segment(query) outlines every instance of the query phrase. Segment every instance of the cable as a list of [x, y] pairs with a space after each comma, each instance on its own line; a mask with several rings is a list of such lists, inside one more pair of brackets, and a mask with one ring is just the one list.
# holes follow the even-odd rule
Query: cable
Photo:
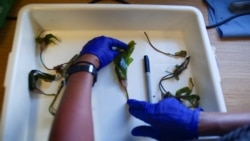
[[88, 3], [96, 3], [102, 0], [93, 0]]
[[[129, 2], [127, 2], [124, 0], [114, 0], [116, 1], [123, 4], [129, 4]], [[88, 3], [96, 3], [102, 1], [100, 0], [93, 0]]]
[[123, 0], [115, 0], [118, 2], [124, 4], [128, 4], [130, 3]]
[[248, 15], [250, 14], [250, 12], [245, 12], [243, 13], [237, 14], [230, 17], [224, 20], [222, 20], [222, 21], [215, 24], [209, 25], [205, 27], [208, 29], [209, 29], [217, 27], [222, 25], [238, 17]]

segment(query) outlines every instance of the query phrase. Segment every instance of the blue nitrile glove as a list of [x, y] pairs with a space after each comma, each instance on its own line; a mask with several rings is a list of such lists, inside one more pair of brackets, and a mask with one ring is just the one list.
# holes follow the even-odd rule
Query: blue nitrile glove
[[135, 117], [140, 119], [149, 124], [150, 125], [144, 125], [136, 127], [132, 130], [132, 135], [137, 136], [144, 136], [153, 138], [162, 141], [190, 140], [198, 137], [198, 125], [199, 115], [200, 109], [198, 108], [194, 110], [189, 109], [179, 101], [175, 98], [167, 98], [157, 103], [153, 104], [143, 101], [139, 101], [131, 99], [126, 102], [129, 106], [129, 112]]
[[80, 56], [86, 54], [92, 54], [96, 56], [99, 60], [100, 62], [100, 66], [98, 69], [98, 70], [102, 68], [108, 64], [118, 55], [118, 51], [113, 47], [116, 47], [122, 49], [127, 49], [128, 45], [116, 39], [109, 37], [104, 36], [100, 36], [95, 38], [94, 38], [91, 40], [86, 44], [84, 46], [80, 53]]

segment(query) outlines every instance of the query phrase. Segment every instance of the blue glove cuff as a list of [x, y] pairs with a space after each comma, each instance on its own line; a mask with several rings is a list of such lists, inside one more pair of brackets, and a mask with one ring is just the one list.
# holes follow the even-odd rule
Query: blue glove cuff
[[199, 135], [198, 130], [199, 117], [200, 113], [199, 115], [200, 111], [200, 109], [195, 109], [193, 112], [192, 116], [191, 120], [192, 119], [189, 127], [190, 127], [189, 131], [191, 132], [187, 132], [189, 134], [190, 133], [190, 139], [194, 138], [197, 139]]

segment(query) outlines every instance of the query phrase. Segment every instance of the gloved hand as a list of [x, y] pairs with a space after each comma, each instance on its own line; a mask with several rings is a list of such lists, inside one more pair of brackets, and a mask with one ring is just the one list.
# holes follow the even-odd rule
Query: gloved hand
[[96, 56], [99, 60], [100, 61], [100, 65], [98, 69], [98, 70], [102, 68], [111, 62], [118, 54], [118, 50], [113, 48], [116, 47], [121, 49], [125, 49], [129, 46], [128, 45], [116, 39], [110, 37], [100, 36], [91, 40], [86, 44], [84, 46], [80, 53], [80, 56], [86, 54], [92, 54]]
[[134, 100], [131, 99], [126, 102], [129, 106], [129, 112], [134, 116], [142, 120], [150, 125], [149, 127], [145, 125], [136, 127], [132, 130], [132, 135], [137, 136], [144, 136], [153, 138], [162, 141], [188, 140], [193, 139], [198, 137], [198, 125], [199, 115], [200, 109], [193, 110], [189, 109], [179, 101], [175, 98], [166, 98], [158, 103], [152, 104], [147, 102]]

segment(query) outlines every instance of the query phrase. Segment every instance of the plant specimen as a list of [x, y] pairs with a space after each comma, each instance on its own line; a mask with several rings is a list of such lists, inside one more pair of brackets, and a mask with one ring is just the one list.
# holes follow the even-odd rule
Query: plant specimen
[[186, 57], [187, 53], [185, 50], [183, 50], [173, 53], [175, 54], [169, 53], [167, 53], [160, 50], [155, 47], [150, 40], [149, 37], [145, 31], [144, 33], [147, 39], [150, 46], [156, 51], [163, 54], [168, 56], [179, 57]]
[[188, 101], [190, 106], [188, 107], [195, 107], [199, 106], [199, 101], [200, 97], [198, 95], [192, 94], [191, 95], [194, 85], [194, 84], [191, 77], [189, 80], [189, 85], [191, 86], [181, 88], [177, 90], [175, 94], [173, 94], [165, 89], [163, 85], [163, 81], [168, 80], [172, 78], [174, 78], [177, 80], [181, 79], [179, 77], [182, 72], [186, 69], [190, 61], [190, 56], [186, 57], [187, 56], [187, 52], [184, 50], [179, 51], [174, 53], [174, 54], [164, 52], [156, 48], [152, 43], [149, 38], [149, 37], [146, 32], [144, 32], [149, 44], [154, 50], [167, 56], [177, 57], [181, 57], [186, 59], [179, 65], [176, 65], [174, 70], [172, 71], [174, 72], [168, 72], [167, 70], [167, 74], [160, 79], [159, 84], [159, 88], [161, 92], [162, 98], [175, 97], [181, 101]]
[[192, 94], [191, 95], [194, 85], [194, 84], [191, 77], [189, 80], [189, 85], [188, 87], [184, 87], [177, 90], [175, 94], [173, 94], [165, 89], [163, 85], [163, 81], [173, 78], [176, 78], [174, 79], [179, 80], [179, 76], [187, 67], [189, 63], [190, 59], [190, 57], [187, 57], [180, 65], [176, 65], [174, 71], [172, 72], [167, 72], [168, 74], [164, 76], [160, 79], [159, 86], [160, 91], [161, 91], [162, 98], [175, 97], [180, 100], [182, 101], [184, 100], [188, 101], [190, 105], [189, 107], [198, 107], [199, 105], [199, 101], [200, 97], [198, 95]]
[[162, 80], [170, 79], [168, 78], [171, 77], [172, 78], [173, 77], [177, 80], [179, 80], [179, 76], [187, 67], [190, 61], [190, 56], [189, 56], [187, 57], [186, 57], [184, 61], [179, 65], [176, 65], [174, 71], [171, 73], [172, 72], [168, 72], [169, 74], [163, 77]]
[[133, 59], [131, 56], [134, 50], [135, 44], [135, 42], [134, 41], [130, 41], [128, 45], [128, 48], [125, 50], [121, 50], [119, 55], [115, 58], [113, 62], [114, 62], [115, 66], [115, 71], [119, 81], [120, 85], [122, 89], [125, 93], [127, 99], [129, 99], [129, 97], [127, 89], [127, 72], [128, 66], [132, 63]]
[[67, 71], [68, 69], [74, 62], [79, 56], [79, 54], [75, 54], [68, 62], [58, 65], [54, 67], [53, 66], [53, 70], [57, 73], [61, 75], [60, 76], [63, 78], [66, 78], [67, 76]]
[[58, 39], [55, 35], [51, 34], [45, 34], [44, 36], [44, 31], [40, 33], [35, 39], [36, 42], [40, 48], [40, 59], [43, 66], [48, 70], [54, 70], [52, 69], [47, 67], [44, 62], [43, 59], [43, 53], [46, 48], [50, 45], [53, 44], [57, 44], [57, 42], [60, 42], [59, 37]]
[[39, 80], [43, 80], [47, 82], [50, 82], [55, 81], [56, 77], [57, 76], [53, 75], [39, 71], [40, 70], [31, 70], [28, 77], [29, 85], [29, 90], [40, 94], [48, 95], [52, 96], [50, 95], [56, 95], [54, 94], [47, 94], [43, 92], [40, 88], [40, 85], [38, 83]]
[[[46, 69], [50, 71], [55, 71], [53, 72], [49, 72], [53, 74], [51, 74], [42, 72], [38, 70], [31, 70], [29, 74], [29, 80], [28, 78], [29, 84], [29, 90], [33, 92], [49, 96], [55, 96], [50, 106], [49, 107], [49, 112], [53, 115], [54, 115], [56, 111], [54, 107], [53, 106], [55, 102], [62, 90], [62, 89], [65, 85], [65, 80], [67, 77], [67, 70], [70, 66], [79, 56], [78, 54], [74, 55], [68, 62], [57, 65], [52, 68], [47, 67], [44, 62], [43, 59], [43, 53], [46, 48], [50, 45], [52, 44], [56, 44], [61, 41], [54, 35], [50, 33], [51, 34], [45, 34], [43, 30], [36, 38], [35, 37], [36, 42], [40, 48], [40, 60], [42, 64]], [[43, 91], [39, 82], [39, 81], [47, 81], [45, 82], [61, 81], [61, 83], [58, 88], [56, 93], [50, 94], [48, 94]]]
[[61, 64], [56, 66], [52, 69], [50, 69], [55, 71], [55, 74], [50, 74], [42, 72], [38, 70], [31, 70], [29, 74], [29, 90], [34, 92], [46, 95], [56, 95], [54, 94], [47, 94], [42, 91], [40, 87], [41, 87], [38, 83], [39, 80], [43, 80], [47, 82], [52, 82], [57, 80], [62, 79], [64, 80], [66, 77], [66, 72], [68, 68], [74, 61], [78, 56], [79, 55], [75, 55], [66, 63]]
[[189, 86], [184, 87], [179, 89], [175, 92], [175, 95], [172, 94], [168, 91], [166, 91], [162, 92], [162, 98], [174, 97], [180, 100], [181, 101], [185, 101], [189, 102], [189, 107], [194, 108], [198, 107], [199, 106], [199, 102], [200, 98], [198, 95], [194, 94], [192, 94], [193, 89], [194, 85], [192, 78], [189, 78]]
[[187, 67], [190, 61], [190, 56], [186, 58], [180, 65], [176, 65], [174, 70], [172, 71], [174, 72], [170, 72], [166, 71], [167, 73], [168, 74], [164, 76], [160, 79], [159, 84], [159, 88], [162, 93], [167, 94], [168, 94], [168, 91], [166, 91], [163, 85], [163, 81], [173, 78], [176, 78], [174, 79], [179, 80], [179, 76]]
[[55, 72], [61, 75], [61, 76], [65, 78], [66, 76], [66, 72], [68, 68], [79, 56], [78, 54], [74, 55], [68, 62], [64, 63], [63, 63], [52, 68], [47, 67], [44, 62], [43, 59], [43, 53], [46, 48], [50, 45], [53, 44], [58, 44], [56, 43], [61, 42], [58, 37], [57, 37], [54, 35], [50, 33], [51, 34], [45, 34], [44, 36], [44, 31], [40, 33], [35, 39], [37, 43], [40, 48], [40, 60], [43, 66], [48, 70], [52, 70], [57, 71]]
[[[61, 64], [56, 66], [52, 68], [49, 68], [44, 64], [42, 55], [43, 55], [44, 50], [51, 44], [55, 44], [60, 41], [55, 35], [51, 34], [45, 34], [44, 36], [44, 32], [41, 32], [38, 37], [35, 38], [35, 39], [37, 43], [40, 48], [40, 60], [42, 64], [46, 69], [51, 71], [55, 71], [55, 74], [51, 74], [45, 73], [38, 70], [31, 70], [29, 74], [29, 90], [34, 92], [46, 95], [56, 95], [54, 94], [47, 94], [42, 91], [40, 87], [41, 87], [38, 83], [39, 80], [43, 80], [47, 82], [57, 81], [56, 80], [56, 76], [58, 80], [59, 79], [65, 79], [66, 75], [66, 72], [68, 68], [72, 63], [78, 56], [77, 54], [66, 63]], [[56, 75], [56, 74], [58, 74], [60, 75]]]
[[61, 93], [62, 95], [62, 90], [65, 85], [65, 81], [61, 81], [61, 84], [60, 84], [56, 94], [54, 98], [49, 107], [49, 112], [54, 116], [56, 114], [56, 110], [55, 105], [56, 101], [60, 98], [58, 98]]
[[63, 88], [65, 86], [65, 82], [66, 81], [62, 80], [60, 86], [59, 84], [59, 88], [58, 88], [56, 93], [52, 94], [48, 94], [46, 93], [41, 89], [39, 84], [37, 84], [39, 80], [43, 80], [47, 82], [51, 82], [56, 81], [56, 77], [57, 76], [53, 75], [39, 71], [40, 70], [31, 70], [29, 74], [29, 90], [36, 93], [42, 94], [48, 96], [55, 96], [49, 107], [49, 112], [53, 115], [55, 115], [56, 111], [56, 109], [54, 107], [55, 103], [58, 98], [59, 94], [61, 94], [61, 92]]

